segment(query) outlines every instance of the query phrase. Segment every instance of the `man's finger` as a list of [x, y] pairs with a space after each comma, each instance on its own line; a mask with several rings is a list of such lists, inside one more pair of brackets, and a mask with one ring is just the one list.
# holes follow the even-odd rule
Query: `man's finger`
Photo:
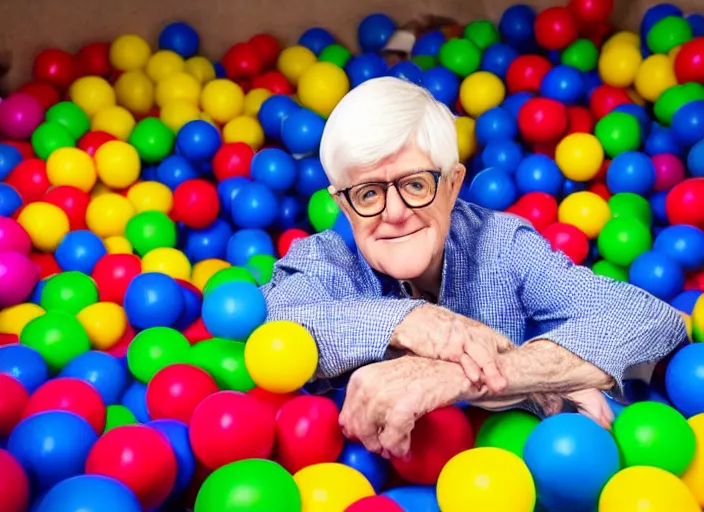
[[413, 416], [396, 409], [389, 415], [381, 433], [380, 432], [379, 439], [383, 450], [387, 452], [393, 457], [402, 458], [406, 457], [410, 449], [410, 434], [414, 426]]
[[483, 374], [483, 380], [491, 392], [495, 393], [499, 393], [505, 390], [508, 385], [508, 381], [501, 373], [495, 361], [491, 361], [481, 366]]
[[467, 377], [472, 383], [474, 385], [478, 387], [481, 383], [481, 375], [482, 373], [480, 368], [476, 362], [472, 358], [466, 354], [462, 354], [459, 361]]

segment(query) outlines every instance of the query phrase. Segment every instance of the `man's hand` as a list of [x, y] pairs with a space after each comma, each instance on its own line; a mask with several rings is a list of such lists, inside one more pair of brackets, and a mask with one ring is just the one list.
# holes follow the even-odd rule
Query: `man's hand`
[[460, 364], [470, 382], [479, 390], [484, 386], [493, 394], [501, 393], [508, 384], [506, 376], [501, 373], [496, 361], [499, 354], [516, 348], [510, 340], [485, 325], [441, 307], [430, 305], [423, 305], [412, 311], [396, 329], [391, 341], [391, 347], [408, 351], [422, 357], [437, 359]]
[[566, 399], [574, 403], [580, 413], [592, 419], [609, 431], [614, 420], [614, 414], [605, 396], [600, 390], [592, 388], [571, 393], [566, 396]]
[[410, 435], [416, 420], [430, 411], [464, 400], [480, 399], [484, 392], [473, 390], [461, 367], [454, 363], [408, 355], [399, 358], [362, 367], [353, 373], [348, 384], [346, 398], [338, 420], [346, 437], [359, 440], [369, 451], [382, 454], [386, 458], [392, 456], [402, 458], [406, 456], [410, 448]]

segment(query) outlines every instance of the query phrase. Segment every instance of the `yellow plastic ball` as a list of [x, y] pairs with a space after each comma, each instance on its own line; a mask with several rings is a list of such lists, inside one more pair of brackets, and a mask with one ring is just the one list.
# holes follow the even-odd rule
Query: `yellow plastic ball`
[[200, 101], [202, 109], [206, 113], [215, 121], [219, 123], [224, 124], [241, 115], [243, 111], [244, 99], [244, 94], [240, 86], [234, 82], [228, 79], [216, 79], [207, 83], [202, 89]]
[[178, 72], [170, 75], [157, 83], [156, 87], [155, 96], [157, 105], [161, 107], [176, 101], [186, 101], [198, 106], [201, 92], [201, 85], [193, 76], [185, 72]]
[[150, 250], [142, 259], [142, 272], [159, 272], [170, 276], [175, 279], [179, 279], [189, 281], [191, 273], [191, 264], [187, 257], [180, 251], [173, 248], [163, 247]]
[[314, 339], [304, 327], [294, 322], [288, 321], [271, 321], [263, 324], [254, 331], [247, 340], [244, 353], [245, 363], [250, 375], [257, 386], [275, 393], [288, 393], [299, 389], [313, 376], [318, 364], [318, 350]]
[[465, 161], [475, 154], [477, 147], [477, 142], [475, 134], [475, 120], [470, 117], [464, 116], [456, 117], [456, 128], [458, 140], [459, 161]]
[[115, 83], [115, 91], [117, 104], [121, 105], [134, 114], [139, 114], [143, 115], [148, 113], [154, 105], [155, 88], [153, 83], [143, 70], [134, 70], [126, 72], [119, 76]]
[[108, 254], [133, 254], [133, 249], [131, 244], [124, 236], [110, 236], [103, 240], [105, 246]]
[[696, 442], [696, 450], [694, 458], [681, 478], [692, 494], [697, 501], [700, 507], [704, 508], [704, 413], [690, 417], [687, 421], [695, 434]]
[[14, 334], [19, 336], [26, 324], [45, 313], [44, 309], [38, 305], [33, 303], [22, 303], [0, 310], [0, 333], [5, 333]]
[[85, 192], [90, 192], [97, 180], [97, 176], [95, 166], [93, 160], [89, 154], [80, 149], [72, 147], [64, 147], [53, 151], [47, 160], [46, 165], [46, 169], [47, 177], [52, 186], [57, 186], [68, 185], [73, 186]]
[[659, 54], [655, 54], [647, 57], [642, 63], [635, 77], [635, 89], [643, 98], [652, 103], [656, 102], [663, 92], [673, 86], [677, 85], [677, 81], [672, 60], [665, 55]]
[[257, 88], [249, 91], [244, 98], [243, 111], [244, 115], [257, 118], [260, 109], [263, 102], [273, 95], [268, 89]]
[[671, 60], [674, 64], [674, 62], [682, 47], [682, 45], [677, 45], [670, 50], [667, 55]]
[[124, 310], [120, 305], [110, 302], [99, 302], [87, 306], [78, 313], [76, 317], [83, 326], [87, 334], [93, 348], [100, 350], [106, 350], [112, 348], [124, 333], [127, 325], [127, 319]]
[[39, 201], [28, 204], [24, 207], [17, 218], [18, 223], [25, 229], [29, 235], [32, 243], [35, 248], [44, 252], [53, 252], [57, 247], [63, 238], [69, 231], [69, 220], [65, 212], [57, 206], [46, 202]]
[[604, 157], [604, 151], [602, 145], [594, 135], [585, 133], [572, 133], [562, 139], [556, 148], [555, 156], [555, 160], [558, 166], [567, 179], [579, 182], [583, 182], [591, 180], [599, 171], [603, 163]]
[[69, 87], [69, 99], [76, 104], [90, 117], [91, 117], [101, 110], [116, 104], [116, 98], [115, 91], [105, 79], [95, 76], [86, 76], [78, 79]]
[[603, 228], [606, 223], [611, 219], [612, 214], [608, 204], [603, 198], [593, 192], [585, 191], [581, 191], [569, 195], [562, 201], [558, 208], [558, 222], [570, 224], [576, 227], [586, 234], [588, 238], [595, 239]]
[[86, 222], [89, 229], [95, 233], [101, 238], [105, 238], [113, 236], [123, 236], [128, 222], [135, 214], [134, 208], [129, 200], [125, 197], [116, 193], [108, 193], [92, 199], [87, 208], [86, 213]]
[[159, 118], [168, 127], [175, 132], [178, 132], [182, 126], [191, 121], [199, 118], [200, 114], [200, 108], [195, 104], [185, 100], [180, 100], [168, 103], [161, 108]]
[[153, 82], [157, 83], [173, 73], [183, 72], [185, 69], [185, 63], [183, 58], [178, 54], [169, 50], [159, 50], [150, 57], [145, 69], [146, 73]]
[[692, 336], [694, 341], [700, 342], [704, 342], [704, 294], [698, 298], [693, 309], [692, 314]]
[[606, 51], [610, 48], [615, 45], [621, 45], [626, 44], [640, 49], [640, 37], [636, 33], [628, 31], [619, 31], [609, 38], [602, 46], [602, 52]]
[[523, 460], [513, 453], [503, 449], [492, 447], [482, 447], [464, 451], [456, 455], [446, 463], [439, 476], [436, 491], [440, 509], [444, 512], [488, 511], [497, 512], [532, 512], [536, 502], [536, 493], [535, 484], [530, 471]]
[[202, 291], [210, 278], [216, 273], [221, 270], [232, 266], [229, 262], [219, 259], [212, 258], [200, 261], [193, 265], [191, 280], [192, 284]]
[[113, 141], [109, 141], [101, 145], [95, 154], [95, 160], [98, 175], [103, 183], [115, 189], [120, 189], [128, 187], [137, 181], [141, 170], [141, 162], [137, 150], [131, 145], [126, 142], [117, 140]]
[[671, 473], [660, 468], [645, 466], [635, 466], [621, 470], [612, 477], [603, 488], [599, 500], [599, 512], [702, 512], [696, 500], [684, 482]]
[[109, 57], [111, 64], [117, 69], [121, 71], [128, 71], [145, 67], [152, 53], [149, 45], [145, 39], [138, 35], [134, 34], [127, 34], [117, 37], [110, 46]]
[[213, 120], [211, 116], [206, 113], [202, 112], [199, 115], [198, 119], [205, 121], [218, 128], [219, 130], [219, 127], [215, 121]]
[[459, 95], [461, 104], [465, 112], [472, 117], [476, 118], [486, 111], [501, 104], [505, 97], [506, 88], [500, 78], [490, 72], [484, 71], [478, 71], [467, 76], [462, 82]]
[[135, 126], [136, 122], [132, 113], [124, 107], [115, 105], [99, 111], [95, 114], [91, 120], [91, 129], [94, 131], [102, 131], [113, 135], [123, 141], [127, 141]]
[[173, 206], [173, 194], [167, 186], [159, 182], [153, 181], [145, 181], [133, 185], [127, 192], [127, 197], [132, 203], [137, 213], [148, 211], [158, 211], [168, 214], [171, 210]]
[[259, 150], [263, 146], [265, 138], [264, 132], [261, 126], [257, 120], [247, 116], [239, 116], [225, 125], [223, 129], [223, 138], [226, 143], [243, 142], [247, 144], [255, 151]]
[[216, 77], [216, 73], [213, 65], [210, 60], [202, 56], [195, 56], [186, 60], [184, 70], [195, 78], [201, 84], [205, 84], [215, 79]]
[[680, 312], [680, 314], [682, 317], [685, 324], [685, 326], [687, 333], [688, 339], [693, 342], [693, 329], [692, 320], [691, 316], [687, 315], [686, 313]]
[[298, 83], [298, 94], [301, 104], [324, 117], [328, 117], [335, 107], [350, 89], [350, 82], [344, 70], [337, 65], [327, 62], [317, 62], [308, 68], [301, 76]]
[[91, 198], [95, 198], [106, 194], [113, 193], [112, 189], [102, 182], [98, 181], [91, 192]]
[[642, 55], [639, 48], [627, 43], [612, 44], [607, 50], [602, 52], [598, 61], [598, 70], [603, 82], [606, 84], [621, 88], [630, 86], [634, 81], [642, 62]]
[[300, 78], [312, 65], [316, 63], [317, 59], [316, 55], [309, 48], [299, 45], [295, 45], [284, 49], [279, 55], [277, 62], [277, 68], [286, 78], [292, 85], [297, 86]]
[[375, 495], [375, 491], [370, 483], [362, 473], [352, 467], [339, 463], [333, 462], [315, 464], [304, 468], [295, 473], [293, 477], [300, 493], [303, 512], [342, 512], [353, 503], [367, 497]]
[[636, 104], [641, 106], [645, 106], [646, 105], [646, 101], [645, 100], [633, 87], [626, 88], [626, 92], [630, 99]]

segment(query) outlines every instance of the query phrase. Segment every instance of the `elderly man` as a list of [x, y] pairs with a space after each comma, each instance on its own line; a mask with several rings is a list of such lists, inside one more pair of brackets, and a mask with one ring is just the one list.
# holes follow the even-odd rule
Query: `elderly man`
[[458, 144], [453, 114], [424, 89], [401, 79], [386, 77], [367, 81], [347, 94], [328, 118], [321, 144], [320, 158], [331, 184], [330, 192], [351, 224], [357, 248], [353, 253], [335, 232], [326, 231], [294, 243], [287, 255], [277, 263], [271, 282], [263, 288], [270, 320], [287, 319], [305, 326], [317, 342], [320, 355], [318, 378], [329, 378], [352, 372], [340, 420], [346, 436], [358, 439], [371, 451], [402, 457], [408, 452], [414, 421], [428, 411], [461, 401], [489, 409], [538, 406], [546, 416], [561, 411], [565, 399], [608, 429], [613, 416], [602, 391], [618, 392], [628, 368], [658, 361], [687, 339], [685, 323], [676, 310], [637, 287], [593, 274], [589, 269], [573, 264], [562, 252], [554, 252], [547, 241], [524, 221], [514, 215], [488, 210], [458, 199], [466, 170], [458, 160]]

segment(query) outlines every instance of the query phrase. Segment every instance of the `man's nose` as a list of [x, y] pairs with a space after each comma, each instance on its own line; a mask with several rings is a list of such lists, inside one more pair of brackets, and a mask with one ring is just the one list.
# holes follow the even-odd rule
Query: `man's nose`
[[393, 223], [402, 221], [408, 213], [408, 209], [395, 187], [392, 186], [387, 190], [386, 207], [382, 215], [382, 219], [387, 222]]

